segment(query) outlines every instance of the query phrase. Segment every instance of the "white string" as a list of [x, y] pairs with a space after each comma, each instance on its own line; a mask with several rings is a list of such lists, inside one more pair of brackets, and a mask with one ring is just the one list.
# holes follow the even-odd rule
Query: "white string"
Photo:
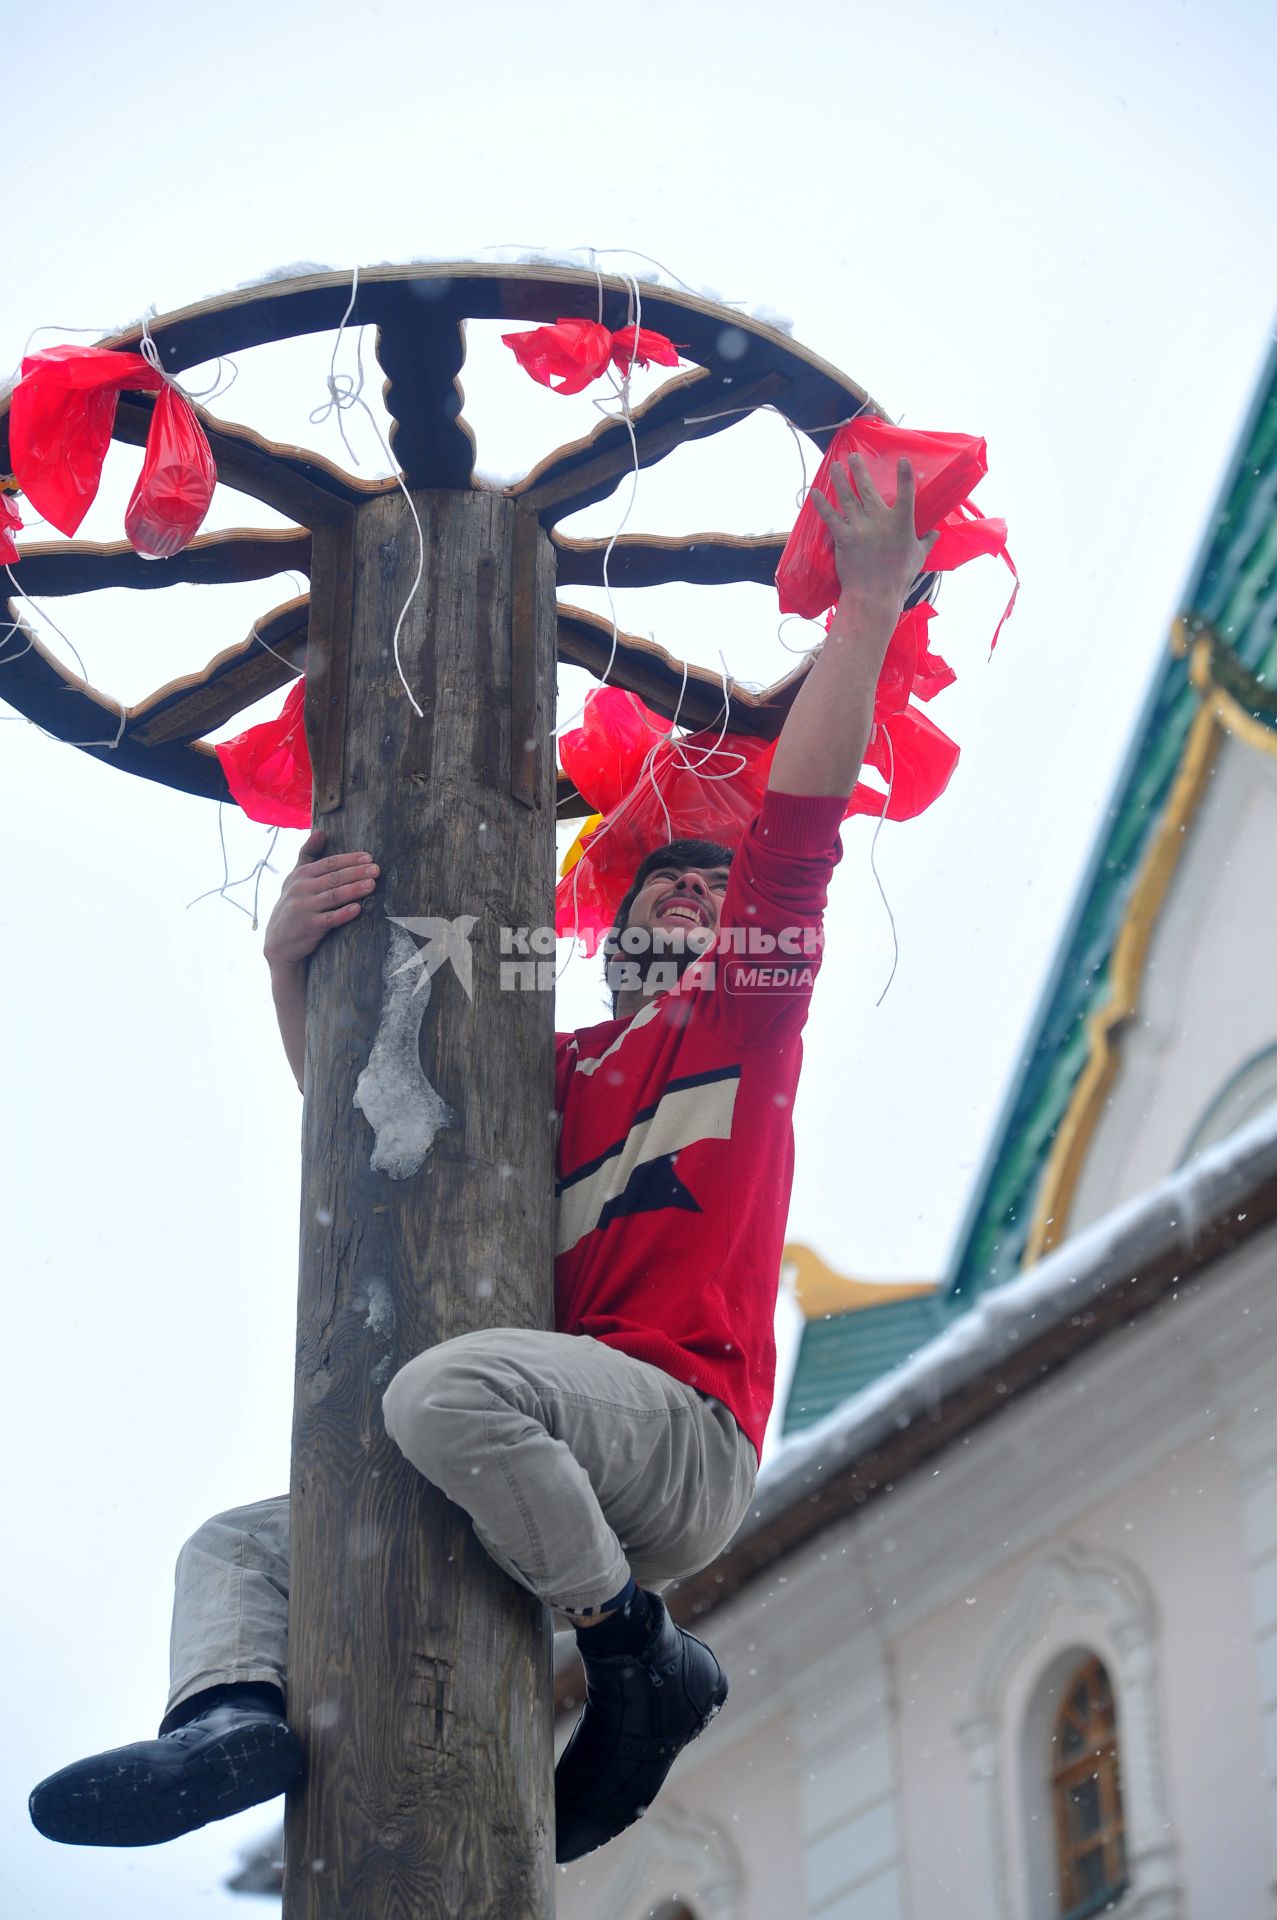
[[354, 267], [351, 294], [334, 342], [327, 382], [328, 400], [309, 414], [311, 424], [322, 425], [335, 413], [342, 442], [353, 464], [360, 464], [345, 431], [343, 415], [353, 407], [359, 407], [367, 417], [387, 464], [408, 506], [417, 536], [418, 558], [414, 579], [396, 620], [392, 636], [392, 650], [396, 671], [414, 712], [424, 720], [424, 712], [405, 676], [400, 653], [400, 637], [405, 619], [417, 596], [424, 574], [424, 534], [415, 504], [372, 410], [362, 397], [365, 375], [362, 353], [363, 325], [359, 327], [356, 342], [356, 377], [336, 373], [337, 358], [344, 332], [357, 300], [360, 269]]
[[[84, 690], [87, 696], [91, 685], [85, 664], [74, 644], [47, 612], [19, 584], [10, 565], [6, 564], [5, 569], [17, 597], [25, 601], [38, 617], [48, 624], [70, 650], [79, 668]], [[119, 726], [113, 740], [68, 741], [33, 721], [27, 720], [49, 739], [68, 746], [116, 749], [122, 740], [127, 722], [128, 709], [110, 695], [105, 695], [118, 709], [120, 716]], [[35, 643], [35, 635], [29, 638], [23, 653], [31, 650]], [[23, 654], [15, 654], [0, 664], [10, 664], [21, 658]], [[9, 633], [13, 632], [19, 623], [10, 622]]]
[[259, 647], [288, 667], [295, 678], [299, 671], [295, 662], [271, 646], [264, 638], [260, 630], [259, 620], [254, 620], [249, 637], [250, 641], [255, 640]]
[[[157, 311], [153, 305], [141, 322], [140, 354], [167, 383], [175, 387], [189, 401], [200, 401], [221, 396], [230, 390], [238, 376], [238, 365], [230, 355], [216, 355], [217, 371], [211, 384], [206, 389], [185, 389], [164, 368], [150, 329], [150, 319]], [[111, 329], [61, 326], [55, 323], [43, 323], [31, 330], [26, 340], [19, 363], [5, 381], [0, 384], [0, 397], [20, 380], [23, 363], [29, 354], [32, 342], [40, 332], [51, 331], [61, 334], [92, 334], [97, 336], [97, 344]], [[232, 376], [222, 385], [222, 367], [230, 366]]]
[[801, 483], [795, 495], [795, 507], [800, 511], [810, 489], [807, 480], [806, 454], [802, 438], [803, 432], [809, 435], [824, 431], [834, 432], [857, 416], [853, 415], [830, 426], [822, 425], [802, 429], [779, 407], [772, 402], [754, 406], [745, 406], [722, 409], [706, 415], [684, 417], [682, 425], [704, 424], [742, 414], [773, 413], [786, 425], [793, 439], [798, 453], [801, 476]]
[[63, 327], [53, 323], [44, 323], [32, 329], [28, 336], [18, 363], [0, 386], [0, 398], [21, 379], [23, 361], [28, 357], [32, 342], [41, 331], [52, 331], [64, 334], [94, 334], [100, 337], [110, 332], [109, 328]]
[[[634, 249], [622, 248], [596, 249], [591, 247], [569, 249], [568, 252], [588, 252], [592, 266], [596, 257], [609, 257], [620, 254], [632, 259], [639, 259], [655, 267], [670, 280], [699, 299], [705, 299], [704, 294], [651, 256]], [[748, 304], [742, 299], [718, 300], [719, 305], [726, 307], [742, 307]]]
[[[33, 634], [27, 633], [25, 645], [17, 652], [9, 657], [0, 652], [0, 665], [14, 663], [35, 647], [35, 638]], [[10, 620], [0, 638], [0, 648], [6, 647], [11, 636], [16, 633], [24, 630], [19, 620]]]
[[176, 382], [163, 366], [157, 346], [150, 331], [148, 318], [144, 317], [141, 324], [141, 338], [139, 344], [139, 354], [165, 383], [179, 390]]
[[[223, 880], [220, 885], [207, 890], [187, 903], [187, 910], [204, 900], [213, 897], [221, 898], [250, 918], [252, 931], [256, 931], [259, 923], [258, 909], [261, 881], [264, 872], [276, 872], [269, 862], [281, 830], [278, 826], [271, 830], [271, 837], [265, 853], [248, 874], [237, 880], [231, 881], [223, 820], [224, 802], [218, 801], [218, 831], [223, 864]], [[245, 885], [254, 881], [253, 905], [251, 909], [231, 897], [231, 889]]]
[[871, 843], [870, 856], [871, 869], [888, 916], [893, 943], [893, 960], [889, 977], [876, 1003], [876, 1007], [880, 1007], [894, 979], [898, 964], [899, 950], [895, 921], [876, 863], [877, 842], [891, 802], [895, 776], [894, 753], [889, 733], [884, 724], [883, 730], [889, 756], [890, 776], [881, 814], [878, 819]]
[[[164, 381], [190, 403], [219, 397], [230, 390], [238, 376], [238, 366], [230, 356], [216, 356], [217, 370], [211, 383], [205, 389], [188, 389], [164, 368], [158, 347], [151, 333], [149, 321], [156, 311], [153, 306], [148, 316], [144, 316], [141, 323], [140, 355]], [[231, 377], [222, 385], [222, 364], [230, 365]]]
[[[572, 947], [574, 950], [580, 938], [579, 915], [579, 889], [580, 871], [584, 861], [584, 849], [572, 868], [571, 906], [572, 910]], [[612, 819], [602, 824], [591, 838], [589, 849], [592, 855], [594, 847], [616, 823], [625, 804], [624, 799], [614, 811]], [[682, 683], [679, 697], [671, 723], [671, 731], [676, 726], [687, 684], [688, 668], [684, 661]], [[637, 792], [641, 787], [644, 774], [657, 748], [658, 741], [645, 759], [643, 768], [632, 792]], [[635, 695], [631, 695], [640, 718], [646, 726], [652, 727]], [[571, 949], [556, 973], [556, 984], [561, 977], [571, 956]], [[659, 791], [653, 783], [659, 805], [663, 805]]]
[[[648, 783], [665, 820], [667, 845], [674, 841], [672, 818], [657, 779], [658, 768], [663, 773], [666, 765], [676, 763], [705, 782], [732, 779], [747, 765], [747, 756], [733, 750], [721, 751], [729, 727], [731, 707], [730, 679], [726, 661], [720, 648], [719, 653], [723, 687], [723, 722], [713, 744], [690, 744], [687, 736], [675, 737], [679, 716], [688, 685], [688, 665], [684, 662], [679, 697], [667, 731], [662, 731], [651, 722], [637, 696], [630, 695], [641, 723], [658, 736], [647, 752], [633, 787], [614, 811], [612, 818], [596, 831], [589, 842], [590, 852]], [[578, 881], [581, 858], [574, 864], [572, 894], [573, 944], [579, 939]], [[716, 756], [733, 763], [716, 772], [705, 772], [705, 763]], [[662, 748], [668, 749], [668, 759], [663, 763], [659, 758]]]
[[820, 621], [796, 614], [789, 614], [781, 616], [776, 633], [777, 641], [784, 650], [792, 655], [807, 658], [818, 652], [823, 642], [823, 633], [811, 646], [791, 646], [784, 638], [784, 630], [787, 625], [795, 621], [805, 625], [821, 626]]
[[[606, 544], [602, 564], [602, 583], [607, 600], [611, 632], [610, 650], [603, 674], [596, 684], [599, 688], [608, 685], [619, 647], [619, 620], [610, 581], [610, 562], [613, 551], [631, 517], [636, 503], [640, 474], [640, 465], [630, 399], [631, 382], [638, 349], [638, 337], [642, 314], [642, 300], [637, 280], [627, 274], [627, 329], [632, 328], [632, 351], [619, 384], [609, 363], [606, 374], [614, 394], [620, 401], [620, 416], [609, 413], [605, 402], [595, 399], [591, 403], [607, 420], [621, 418], [624, 422], [631, 445], [632, 467], [629, 498], [621, 520]], [[584, 703], [575, 713], [551, 729], [550, 740], [557, 739], [560, 733], [576, 724], [584, 712]], [[603, 274], [592, 260], [598, 291], [598, 324], [602, 325], [604, 302]]]

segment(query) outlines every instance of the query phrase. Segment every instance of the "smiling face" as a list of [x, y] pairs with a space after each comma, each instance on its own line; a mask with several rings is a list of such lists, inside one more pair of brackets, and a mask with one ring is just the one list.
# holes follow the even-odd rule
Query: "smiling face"
[[606, 975], [615, 1014], [629, 1015], [640, 1007], [649, 993], [670, 987], [669, 962], [679, 980], [691, 963], [715, 945], [733, 852], [727, 846], [711, 840], [685, 839], [652, 850], [640, 864], [630, 888], [619, 905], [615, 924], [605, 940]]
[[714, 945], [729, 871], [727, 864], [681, 865], [675, 860], [654, 864], [634, 897], [626, 921], [627, 928], [646, 928], [652, 935], [652, 952], [693, 958]]

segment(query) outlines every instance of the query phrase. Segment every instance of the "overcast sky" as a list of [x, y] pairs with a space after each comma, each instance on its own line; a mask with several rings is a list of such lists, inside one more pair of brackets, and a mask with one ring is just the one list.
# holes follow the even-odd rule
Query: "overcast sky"
[[[7, 18], [6, 283], [0, 315], [0, 378], [37, 327], [105, 329], [204, 297], [297, 260], [334, 266], [478, 255], [497, 246], [635, 248], [697, 288], [791, 317], [796, 338], [842, 368], [909, 424], [985, 434], [991, 466], [979, 500], [1007, 518], [1025, 589], [995, 659], [985, 657], [1007, 578], [989, 561], [946, 583], [933, 640], [960, 675], [931, 711], [964, 749], [952, 789], [924, 820], [883, 831], [877, 857], [900, 937], [900, 968], [880, 1010], [891, 936], [868, 866], [869, 824], [848, 827], [797, 1119], [799, 1156], [790, 1230], [847, 1273], [891, 1280], [939, 1276], [1267, 346], [1277, 295], [1272, 207], [1272, 11], [1257, 4], [998, 7], [665, 4], [560, 16], [499, 1], [478, 13], [402, 4], [179, 7], [140, 23], [49, 0]], [[225, 900], [187, 904], [222, 878], [217, 811], [61, 747], [1, 717], [9, 1372], [4, 1411], [12, 1536], [1, 1640], [6, 1654], [0, 1902], [13, 1920], [143, 1920], [244, 1911], [219, 1882], [271, 1816], [251, 1814], [156, 1852], [57, 1850], [28, 1828], [24, 1794], [37, 1777], [86, 1751], [150, 1733], [163, 1706], [172, 1558], [205, 1514], [286, 1484], [292, 1372], [299, 1102], [275, 1041], [259, 932]], [[63, 600], [50, 609], [103, 689], [131, 701], [244, 636], [254, 616], [297, 589], [286, 580], [244, 588]], [[788, 526], [799, 476], [793, 440], [761, 420], [644, 474], [630, 530], [755, 532]], [[618, 598], [621, 621], [685, 656], [768, 682], [786, 670], [770, 593], [675, 590]], [[581, 410], [532, 388], [491, 342], [478, 332], [466, 394], [485, 472], [512, 474], [581, 428]], [[221, 413], [341, 458], [334, 424], [317, 426], [329, 341], [248, 353]], [[116, 538], [139, 455], [116, 447], [86, 537]], [[232, 870], [251, 870], [266, 836], [226, 811]], [[595, 980], [577, 970], [559, 1024], [600, 1017]], [[220, 496], [209, 524], [271, 524], [263, 510]], [[589, 525], [613, 531], [624, 497], [594, 511]]]

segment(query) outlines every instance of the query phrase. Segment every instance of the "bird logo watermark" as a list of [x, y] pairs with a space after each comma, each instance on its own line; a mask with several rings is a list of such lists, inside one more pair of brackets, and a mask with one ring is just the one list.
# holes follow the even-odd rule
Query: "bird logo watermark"
[[473, 955], [470, 938], [478, 916], [464, 913], [451, 920], [426, 916], [402, 917], [388, 914], [388, 919], [424, 943], [404, 965], [396, 970], [396, 975], [418, 969], [420, 976], [414, 988], [414, 995], [444, 965], [451, 964], [468, 998], [473, 1000]]

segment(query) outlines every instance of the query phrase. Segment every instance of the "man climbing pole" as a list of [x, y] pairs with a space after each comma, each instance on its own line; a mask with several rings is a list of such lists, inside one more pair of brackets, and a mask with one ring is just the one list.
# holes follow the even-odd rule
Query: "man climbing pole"
[[[886, 507], [858, 457], [834, 472], [837, 503], [811, 496], [832, 535], [842, 593], [834, 620], [785, 720], [762, 807], [735, 852], [705, 841], [655, 846], [639, 867], [616, 921], [629, 935], [611, 972], [614, 1018], [558, 1039], [556, 1332], [501, 1329], [466, 1334], [419, 1353], [388, 1383], [385, 1428], [410, 1463], [470, 1515], [478, 1539], [498, 1566], [575, 1627], [587, 1681], [587, 1704], [556, 1771], [557, 1859], [574, 1861], [623, 1831], [650, 1805], [680, 1751], [724, 1704], [728, 1683], [711, 1651], [672, 1621], [658, 1590], [708, 1564], [732, 1536], [748, 1508], [774, 1381], [773, 1314], [792, 1173], [792, 1110], [828, 878], [840, 855], [838, 829], [870, 737], [875, 689], [894, 624], [933, 539], [915, 535], [913, 472], [901, 462], [895, 505]], [[278, 1794], [301, 1775], [301, 1749], [287, 1721], [288, 1503], [278, 1499], [220, 1515], [196, 1531], [178, 1561], [169, 1706], [157, 1737], [71, 1764], [33, 1790], [32, 1820], [47, 1837], [74, 1844], [130, 1846], [163, 1841]], [[369, 852], [324, 855], [322, 836], [311, 836], [272, 916], [266, 943], [282, 1039], [300, 1085], [303, 1078], [306, 962], [324, 938], [363, 912], [379, 876]]]

